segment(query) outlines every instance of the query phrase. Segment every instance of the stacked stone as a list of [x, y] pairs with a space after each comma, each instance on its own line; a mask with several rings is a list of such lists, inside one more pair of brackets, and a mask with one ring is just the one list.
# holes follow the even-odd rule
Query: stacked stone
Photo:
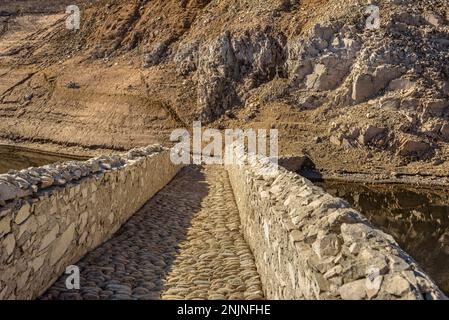
[[402, 250], [393, 238], [371, 225], [361, 214], [350, 208], [345, 201], [333, 197], [300, 176], [280, 168], [276, 172], [267, 164], [245, 156], [243, 164], [227, 166], [239, 209], [245, 237], [253, 252], [267, 298], [273, 299], [446, 299], [446, 297], [410, 256]]
[[253, 256], [240, 231], [240, 224], [238, 212], [226, 171], [218, 167], [209, 167], [202, 169], [195, 167], [187, 167], [170, 183], [155, 196], [122, 227], [113, 238], [90, 253], [77, 263], [81, 272], [81, 289], [73, 291], [66, 288], [64, 275], [44, 294], [43, 299], [219, 299], [263, 299], [262, 287]]
[[76, 181], [88, 176], [126, 166], [130, 162], [140, 157], [144, 157], [163, 150], [162, 146], [156, 145], [134, 149], [125, 154], [121, 155], [103, 156], [87, 160], [83, 162], [79, 161], [71, 161], [60, 163], [52, 164], [36, 168], [31, 168], [18, 171], [13, 170], [6, 174], [0, 175], [0, 208], [6, 205], [6, 202], [31, 196], [44, 189], [63, 186], [71, 182]]

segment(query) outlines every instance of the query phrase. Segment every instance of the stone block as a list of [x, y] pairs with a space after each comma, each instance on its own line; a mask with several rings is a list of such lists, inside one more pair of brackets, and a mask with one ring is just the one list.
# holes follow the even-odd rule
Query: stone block
[[11, 223], [12, 219], [11, 216], [6, 216], [2, 218], [0, 218], [0, 239], [5, 235], [11, 231]]
[[339, 252], [341, 247], [340, 240], [335, 234], [331, 234], [329, 235], [319, 236], [316, 241], [312, 244], [312, 248], [317, 255], [321, 258], [324, 258], [330, 256], [336, 256]]
[[48, 247], [56, 238], [59, 232], [59, 225], [55, 225], [48, 234], [45, 235], [41, 242], [40, 251], [41, 251]]
[[52, 265], [56, 264], [66, 252], [71, 245], [74, 244], [73, 242], [75, 234], [75, 224], [72, 223], [56, 241], [53, 247], [50, 259], [50, 264]]
[[16, 215], [15, 219], [15, 223], [20, 224], [22, 223], [30, 216], [31, 212], [31, 205], [27, 202], [25, 202], [19, 210]]
[[3, 243], [1, 243], [5, 251], [7, 256], [10, 256], [13, 252], [15, 248], [16, 242], [16, 241], [13, 234], [9, 234], [2, 240], [0, 241]]
[[348, 283], [347, 283], [340, 287], [339, 292], [340, 295], [343, 300], [362, 300], [366, 298], [367, 297], [366, 288], [366, 280], [364, 279], [360, 279], [362, 280], [358, 280]]

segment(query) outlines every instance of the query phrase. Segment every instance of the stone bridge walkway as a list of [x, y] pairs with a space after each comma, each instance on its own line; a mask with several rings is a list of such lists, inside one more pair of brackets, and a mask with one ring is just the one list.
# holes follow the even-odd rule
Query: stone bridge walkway
[[79, 291], [67, 290], [65, 286], [66, 275], [62, 276], [40, 299], [249, 299], [263, 299], [260, 279], [256, 269], [252, 254], [240, 231], [240, 219], [227, 173], [222, 167], [209, 166], [200, 168], [192, 166], [183, 169], [174, 180], [155, 196], [120, 229], [114, 237], [87, 255], [77, 263], [81, 272], [81, 287]]

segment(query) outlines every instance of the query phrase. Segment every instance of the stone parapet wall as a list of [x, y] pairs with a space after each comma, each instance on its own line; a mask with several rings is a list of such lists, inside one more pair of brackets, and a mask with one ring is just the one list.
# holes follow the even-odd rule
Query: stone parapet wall
[[29, 299], [38, 297], [65, 271], [66, 267], [76, 262], [88, 252], [107, 240], [140, 208], [175, 176], [181, 167], [172, 164], [169, 151], [158, 146], [151, 146], [146, 148], [136, 149], [122, 155], [98, 157], [84, 162], [74, 161], [14, 172], [0, 176], [0, 299]]
[[243, 156], [244, 165], [226, 165], [238, 206], [244, 235], [254, 254], [267, 299], [346, 299], [350, 300], [367, 299], [447, 299], [444, 295], [409, 255], [400, 248], [393, 238], [371, 225], [364, 216], [349, 207], [345, 201], [331, 196], [304, 178], [281, 168], [277, 171], [269, 170], [271, 165], [253, 161], [253, 157]]

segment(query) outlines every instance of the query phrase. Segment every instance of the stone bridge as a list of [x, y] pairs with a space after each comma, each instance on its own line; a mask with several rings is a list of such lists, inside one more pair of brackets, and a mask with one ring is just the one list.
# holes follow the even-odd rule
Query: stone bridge
[[[175, 166], [170, 160], [169, 151], [158, 145], [134, 150], [122, 155], [95, 158], [84, 162], [70, 162], [29, 169], [0, 176], [0, 299], [275, 299], [447, 299], [444, 295], [409, 255], [400, 248], [392, 237], [374, 227], [359, 213], [352, 209], [342, 200], [331, 196], [302, 177], [281, 168], [273, 172], [270, 164], [258, 162], [248, 155], [244, 164], [224, 166]], [[80, 290], [67, 289], [65, 269], [72, 264], [80, 268]]]

